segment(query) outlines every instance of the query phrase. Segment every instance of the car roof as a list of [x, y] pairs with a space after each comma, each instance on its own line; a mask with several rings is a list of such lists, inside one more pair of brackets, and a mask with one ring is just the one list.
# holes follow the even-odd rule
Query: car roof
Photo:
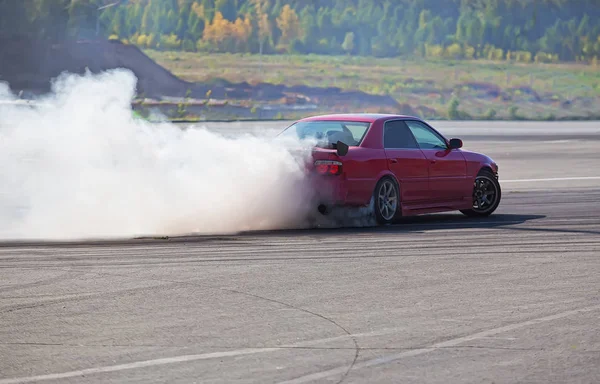
[[324, 121], [343, 120], [347, 120], [361, 122], [367, 122], [372, 123], [378, 120], [392, 118], [401, 118], [420, 119], [413, 116], [393, 114], [364, 113], [347, 113], [345, 114], [329, 114], [312, 116], [308, 117], [298, 120], [299, 121]]

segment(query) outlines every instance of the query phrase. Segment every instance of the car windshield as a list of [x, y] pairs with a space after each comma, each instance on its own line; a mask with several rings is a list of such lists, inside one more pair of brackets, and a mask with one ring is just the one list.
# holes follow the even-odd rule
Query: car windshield
[[331, 148], [338, 140], [350, 146], [356, 146], [360, 144], [370, 125], [368, 122], [340, 121], [305, 121], [303, 122], [298, 122], [290, 126], [279, 135], [280, 138], [297, 138], [301, 140], [305, 140], [316, 139], [318, 142], [317, 146], [322, 147]]

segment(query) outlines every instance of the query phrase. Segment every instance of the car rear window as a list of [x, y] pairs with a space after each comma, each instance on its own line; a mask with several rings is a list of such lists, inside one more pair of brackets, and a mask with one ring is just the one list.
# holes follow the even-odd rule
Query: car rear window
[[298, 122], [285, 129], [279, 136], [283, 138], [288, 137], [294, 137], [302, 140], [307, 139], [315, 139], [320, 142], [319, 146], [329, 146], [339, 140], [350, 146], [360, 145], [371, 123], [366, 122], [342, 121], [307, 121], [305, 122]]

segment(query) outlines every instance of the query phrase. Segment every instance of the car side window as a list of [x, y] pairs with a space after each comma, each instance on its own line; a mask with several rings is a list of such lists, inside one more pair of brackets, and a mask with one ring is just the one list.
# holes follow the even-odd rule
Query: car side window
[[414, 121], [407, 121], [406, 123], [410, 129], [416, 140], [418, 144], [421, 149], [447, 149], [447, 145], [444, 139], [428, 127], [420, 122]]
[[384, 148], [391, 149], [418, 149], [418, 145], [405, 122], [400, 120], [396, 120], [394, 121], [389, 121], [384, 123]]

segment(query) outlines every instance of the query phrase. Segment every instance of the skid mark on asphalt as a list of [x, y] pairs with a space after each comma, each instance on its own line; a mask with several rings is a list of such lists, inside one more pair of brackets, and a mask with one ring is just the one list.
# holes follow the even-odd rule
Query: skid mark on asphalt
[[[600, 305], [596, 305], [572, 310], [508, 325], [480, 332], [470, 335], [452, 339], [442, 342], [433, 344], [427, 347], [402, 352], [369, 360], [355, 364], [354, 369], [355, 370], [392, 363], [403, 358], [417, 356], [445, 348], [456, 347], [463, 343], [473, 341], [480, 338], [488, 338], [503, 333], [534, 325], [561, 319], [571, 316], [594, 311], [600, 310]], [[344, 367], [338, 367], [329, 370], [315, 373], [304, 376], [291, 380], [281, 382], [278, 384], [296, 384], [309, 382], [337, 375], [341, 373]]]
[[0, 384], [8, 384], [27, 383], [76, 377], [92, 374], [104, 373], [148, 367], [187, 362], [229, 357], [233, 357], [271, 352], [294, 348], [307, 348], [311, 346], [352, 338], [372, 336], [381, 336], [398, 332], [399, 328], [393, 328], [373, 332], [352, 334], [348, 334], [327, 338], [306, 341], [287, 345], [283, 345], [275, 347], [250, 348], [238, 349], [229, 351], [188, 355], [142, 361], [116, 365], [78, 370], [61, 373], [6, 379], [0, 379]]
[[24, 289], [38, 288], [44, 286], [50, 285], [54, 283], [68, 280], [72, 280], [80, 277], [85, 273], [83, 272], [73, 273], [68, 271], [57, 276], [52, 277], [27, 283], [15, 284], [8, 285], [4, 286], [0, 286], [0, 292], [5, 292]]
[[[407, 218], [397, 225], [371, 228], [343, 228], [319, 230], [307, 230], [303, 232], [295, 232], [281, 231], [265, 234], [258, 233], [232, 236], [228, 241], [201, 241], [203, 236], [196, 236], [190, 239], [180, 239], [176, 237], [150, 244], [141, 245], [134, 240], [127, 242], [115, 242], [107, 241], [101, 244], [90, 242], [80, 242], [68, 244], [50, 242], [28, 243], [13, 243], [0, 241], [0, 258], [5, 255], [28, 254], [30, 259], [43, 258], [59, 249], [64, 253], [88, 251], [90, 253], [106, 255], [117, 252], [121, 255], [138, 254], [142, 251], [163, 251], [176, 250], [184, 253], [188, 250], [209, 249], [215, 253], [215, 244], [222, 250], [246, 249], [260, 243], [261, 251], [267, 251], [265, 247], [273, 248], [283, 246], [288, 248], [319, 244], [323, 246], [339, 243], [342, 238], [346, 243], [348, 234], [352, 234], [357, 242], [380, 242], [381, 239], [372, 240], [373, 235], [385, 236], [388, 241], [391, 237], [394, 241], [402, 240], [402, 236], [426, 235], [432, 230], [470, 230], [495, 229], [502, 226], [529, 225], [528, 221], [539, 225], [592, 225], [600, 222], [597, 216], [588, 210], [590, 217], [548, 218], [542, 215], [530, 216], [499, 214], [489, 219], [471, 220], [458, 215], [426, 215]], [[548, 203], [539, 203], [522, 200], [510, 205], [531, 205], [581, 204], [581, 201], [564, 201]], [[596, 203], [597, 197], [589, 201]], [[234, 240], [243, 238], [243, 242]], [[413, 241], [404, 237], [407, 242]]]
[[218, 289], [228, 292], [244, 295], [274, 303], [315, 316], [329, 322], [338, 328], [342, 330], [345, 334], [349, 336], [354, 344], [354, 356], [352, 361], [347, 367], [341, 378], [337, 383], [338, 384], [342, 383], [356, 363], [358, 359], [360, 351], [360, 347], [356, 338], [356, 337], [345, 328], [332, 319], [325, 316], [309, 310], [302, 308], [294, 306], [290, 304], [284, 302], [250, 293], [240, 291], [236, 290], [223, 288]]
[[[303, 250], [308, 257], [319, 256], [325, 254], [329, 257], [346, 257], [360, 255], [366, 252], [392, 252], [400, 250], [408, 250], [426, 252], [440, 250], [446, 251], [455, 250], [463, 250], [466, 237], [456, 241], [448, 239], [443, 245], [424, 245], [401, 243], [390, 241], [384, 246], [370, 246], [365, 244], [359, 249], [352, 247], [316, 248]], [[251, 249], [247, 250], [198, 250], [170, 255], [159, 253], [145, 255], [141, 256], [131, 255], [131, 259], [147, 261], [151, 263], [157, 260], [162, 263], [175, 262], [185, 262], [189, 257], [196, 261], [205, 260], [220, 260], [245, 259], [249, 256], [259, 253], [274, 256], [265, 256], [261, 258], [282, 257], [291, 260], [295, 257], [286, 257], [285, 253], [289, 252], [282, 248], [274, 250]], [[79, 262], [92, 258], [98, 258], [99, 262], [87, 262], [86, 265], [123, 265], [131, 262], [122, 260], [128, 255], [113, 256], [97, 253], [86, 253], [63, 256], [59, 260], [55, 260], [51, 257], [39, 258], [30, 258], [26, 256], [19, 258], [0, 258], [4, 263], [12, 262], [22, 264], [26, 262], [55, 261], [61, 265], [74, 262]], [[542, 240], [514, 242], [508, 245], [505, 241], [499, 242], [494, 239], [483, 244], [471, 244], [469, 248], [478, 249], [484, 249], [501, 247], [511, 245], [522, 247], [531, 247], [535, 249], [552, 244], [557, 245], [564, 245], [564, 241], [547, 241]], [[542, 231], [547, 231], [571, 233], [596, 234], [600, 235], [600, 231], [572, 229], [555, 229], [540, 227], [519, 228], [511, 227], [503, 230]], [[597, 245], [600, 240], [579, 240], [576, 244], [587, 245]], [[259, 259], [254, 256], [247, 259]], [[476, 240], [482, 241], [481, 237]]]
[[[86, 375], [104, 373], [194, 361], [249, 355], [278, 351], [286, 348], [315, 345], [351, 337], [370, 336], [379, 336], [396, 332], [397, 328], [360, 334], [346, 335], [297, 343], [271, 348], [248, 348], [229, 351], [187, 355], [141, 361], [130, 363], [51, 374], [14, 378], [0, 379], [0, 384], [9, 384], [28, 383], [77, 377]], [[390, 363], [408, 357], [416, 356], [442, 349], [461, 346], [460, 344], [478, 339], [491, 337], [503, 333], [534, 325], [561, 319], [571, 316], [600, 310], [600, 305], [594, 305], [512, 324], [479, 332], [473, 334], [436, 343], [430, 346], [418, 349], [413, 349], [354, 364], [353, 370], [361, 369]], [[280, 382], [280, 384], [302, 383], [339, 375], [344, 375], [348, 367], [344, 365], [336, 368], [311, 374], [287, 381]]]
[[[115, 297], [130, 293], [163, 288], [167, 285], [164, 282], [163, 284], [132, 288], [124, 289], [113, 291], [92, 293], [63, 295], [62, 297], [54, 297], [47, 299], [38, 300], [32, 303], [11, 305], [0, 307], [0, 313], [9, 313], [21, 310], [30, 309], [51, 305], [82, 301], [95, 298], [102, 298]], [[170, 285], [177, 284], [171, 282]]]
[[[218, 290], [238, 295], [241, 295], [273, 303], [295, 310], [300, 311], [327, 321], [343, 331], [347, 337], [351, 339], [354, 345], [353, 349], [354, 353], [353, 359], [347, 368], [346, 372], [338, 382], [337, 384], [341, 383], [357, 361], [359, 356], [360, 347], [355, 336], [345, 328], [332, 319], [318, 313], [277, 300], [254, 294], [233, 289], [224, 288], [220, 287], [206, 286], [190, 282], [165, 279], [158, 279], [154, 278], [153, 281], [164, 284], [189, 285]], [[96, 272], [89, 272], [98, 275], [106, 275], [124, 277], [130, 278], [130, 276], [116, 273]], [[251, 350], [263, 350], [264, 349], [248, 348]], [[51, 300], [50, 303], [54, 304], [56, 300]], [[89, 295], [85, 297], [88, 298], [93, 295]], [[272, 349], [267, 348], [267, 352]], [[85, 272], [81, 271], [81, 275]], [[25, 308], [29, 308], [29, 306], [25, 306]]]
[[[479, 250], [475, 249], [466, 251], [458, 247], [454, 247], [454, 253], [449, 246], [445, 249], [431, 250], [424, 248], [401, 249], [395, 248], [388, 251], [395, 253], [387, 254], [380, 249], [367, 249], [359, 250], [355, 249], [344, 251], [345, 254], [338, 256], [324, 255], [319, 251], [305, 251], [306, 256], [294, 257], [286, 256], [282, 250], [271, 257], [246, 257], [242, 255], [238, 257], [206, 257], [202, 258], [194, 255], [184, 259], [155, 261], [140, 257], [136, 258], [136, 262], [129, 261], [119, 262], [89, 262], [74, 260], [67, 263], [50, 261], [46, 263], [38, 263], [27, 265], [21, 262], [11, 264], [5, 263], [0, 269], [59, 268], [62, 264], [71, 268], [77, 267], [81, 268], [102, 267], [134, 267], [199, 265], [207, 263], [223, 264], [228, 263], [282, 262], [299, 261], [311, 261], [328, 262], [376, 259], [383, 260], [393, 260], [411, 258], [420, 258], [426, 250], [428, 257], [438, 257], [442, 258], [453, 257], [462, 257], [492, 255], [527, 255], [552, 254], [562, 254], [566, 252], [595, 252], [600, 245], [599, 241], [564, 241], [559, 243], [548, 243], [541, 246], [522, 246], [518, 243], [510, 244], [504, 243], [502, 251], [494, 250]], [[584, 231], [573, 231], [580, 235], [590, 235], [595, 234]], [[489, 248], [485, 245], [482, 249]]]
[[589, 177], [574, 177], [552, 178], [548, 178], [528, 179], [524, 179], [504, 180], [500, 180], [501, 183], [509, 183], [528, 182], [532, 182], [559, 181], [568, 181], [591, 180], [600, 180], [600, 176], [591, 176]]

